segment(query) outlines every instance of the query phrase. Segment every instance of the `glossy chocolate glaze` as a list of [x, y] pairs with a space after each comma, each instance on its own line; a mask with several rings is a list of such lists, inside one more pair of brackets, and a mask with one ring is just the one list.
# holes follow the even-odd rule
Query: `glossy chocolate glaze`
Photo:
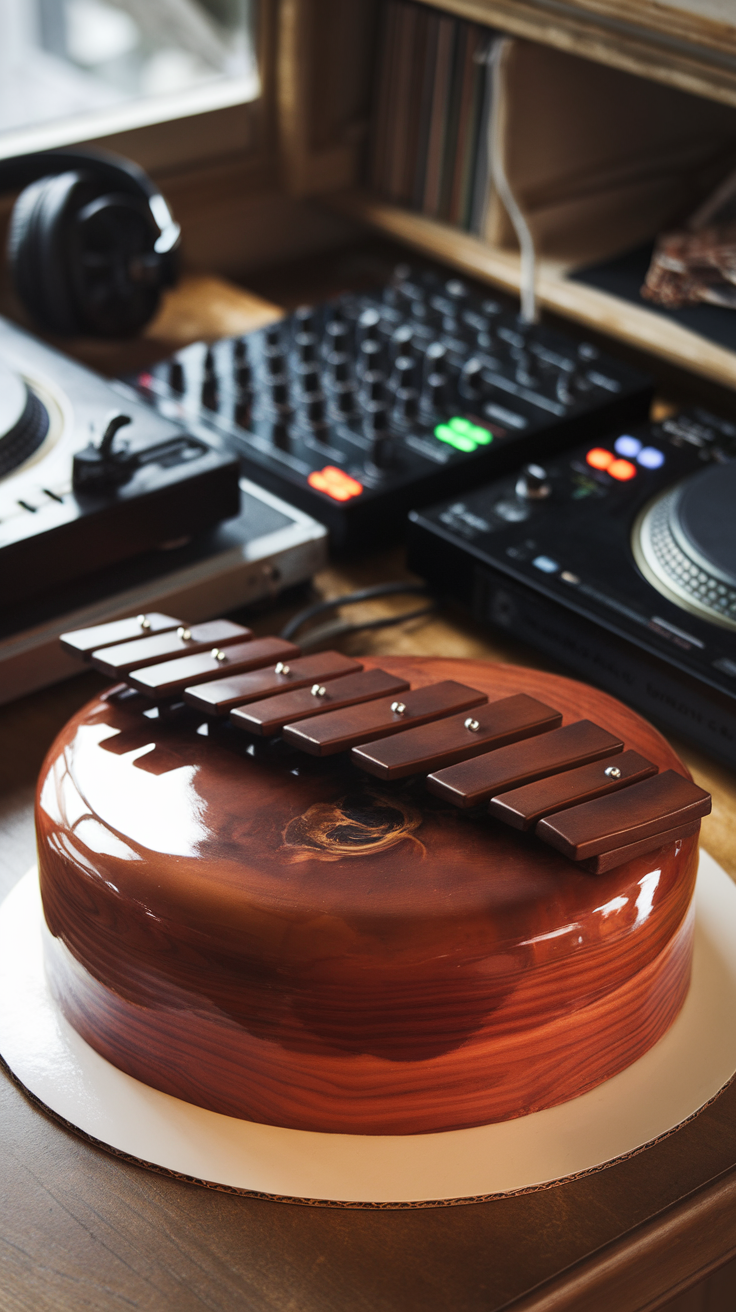
[[[51, 941], [48, 970], [61, 1005], [76, 1028], [115, 1064], [157, 1088], [225, 1113], [300, 1128], [372, 1133], [411, 1133], [504, 1119], [572, 1097], [628, 1065], [662, 1035], [680, 1008], [689, 980], [692, 928], [687, 918], [697, 864], [697, 834], [594, 878], [552, 849], [487, 817], [476, 819], [430, 797], [419, 780], [384, 786], [351, 768], [344, 757], [319, 760], [257, 744], [225, 728], [142, 717], [140, 703], [113, 693], [91, 703], [70, 722], [49, 752], [39, 783], [37, 822], [42, 892]], [[601, 724], [658, 766], [688, 772], [662, 737], [642, 719], [606, 695], [554, 675], [472, 661], [383, 657], [380, 666], [418, 686], [452, 677], [498, 698], [523, 691], [561, 710], [566, 724], [585, 716]]]

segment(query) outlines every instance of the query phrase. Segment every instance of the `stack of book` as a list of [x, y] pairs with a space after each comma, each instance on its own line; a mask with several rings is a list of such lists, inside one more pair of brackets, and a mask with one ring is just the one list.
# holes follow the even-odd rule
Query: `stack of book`
[[489, 200], [489, 141], [492, 100], [491, 50], [498, 34], [491, 29], [406, 0], [383, 0], [378, 46], [376, 88], [369, 163], [369, 180], [373, 189], [393, 201], [480, 235], [484, 232]]

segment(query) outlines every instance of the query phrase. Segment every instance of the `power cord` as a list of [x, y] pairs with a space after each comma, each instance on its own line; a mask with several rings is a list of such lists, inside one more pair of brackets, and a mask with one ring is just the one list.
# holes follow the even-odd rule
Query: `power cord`
[[[429, 589], [424, 585], [397, 582], [376, 585], [339, 597], [316, 603], [302, 610], [285, 625], [280, 635], [284, 640], [292, 640], [302, 626], [318, 616], [347, 605], [355, 604], [380, 597], [401, 594], [407, 594], [431, 597]], [[354, 632], [389, 627], [432, 613], [437, 609], [436, 604], [433, 600], [430, 605], [396, 615], [358, 623], [350, 623], [339, 618], [314, 628], [299, 642], [303, 650], [310, 650]]]

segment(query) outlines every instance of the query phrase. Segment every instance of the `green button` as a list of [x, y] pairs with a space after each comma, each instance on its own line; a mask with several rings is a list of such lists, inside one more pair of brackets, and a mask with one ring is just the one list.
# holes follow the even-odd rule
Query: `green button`
[[493, 440], [493, 434], [484, 428], [479, 426], [472, 426], [472, 430], [469, 436], [477, 443], [481, 445], [489, 445]]
[[474, 432], [474, 426], [471, 422], [461, 417], [457, 416], [450, 419], [449, 424], [450, 428], [455, 432], [463, 436], [472, 437]]
[[455, 431], [448, 424], [440, 424], [434, 429], [434, 434], [437, 439], [452, 446], [454, 449], [468, 453], [473, 453], [476, 449], [476, 442], [471, 438], [465, 436]]

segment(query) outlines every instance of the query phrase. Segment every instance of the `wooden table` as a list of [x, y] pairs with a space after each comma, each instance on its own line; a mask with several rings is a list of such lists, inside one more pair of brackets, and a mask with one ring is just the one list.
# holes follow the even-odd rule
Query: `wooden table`
[[[202, 1308], [269, 1312], [499, 1312], [654, 1312], [734, 1312], [736, 1296], [736, 1253], [736, 1082], [692, 1122], [663, 1141], [626, 1161], [569, 1183], [483, 1204], [402, 1210], [307, 1207], [249, 1199], [192, 1186], [118, 1160], [47, 1118], [2, 1071], [0, 1078], [0, 1309], [4, 1312], [109, 1312], [123, 1308], [183, 1312]], [[4, 896], [34, 860], [33, 792], [44, 753], [65, 720], [104, 683], [92, 673], [0, 708], [0, 896]], [[459, 614], [444, 611], [400, 627], [351, 636], [338, 645], [349, 652], [442, 654], [548, 666], [528, 647], [494, 640]], [[703, 843], [736, 879], [736, 776], [678, 743], [696, 779], [714, 792], [714, 812], [703, 824]], [[408, 578], [398, 551], [326, 571], [314, 581], [317, 592], [330, 598], [382, 579]], [[397, 612], [408, 605], [406, 598], [390, 598], [354, 608], [354, 618]], [[284, 610], [254, 619], [257, 633], [277, 632], [289, 613]]]

